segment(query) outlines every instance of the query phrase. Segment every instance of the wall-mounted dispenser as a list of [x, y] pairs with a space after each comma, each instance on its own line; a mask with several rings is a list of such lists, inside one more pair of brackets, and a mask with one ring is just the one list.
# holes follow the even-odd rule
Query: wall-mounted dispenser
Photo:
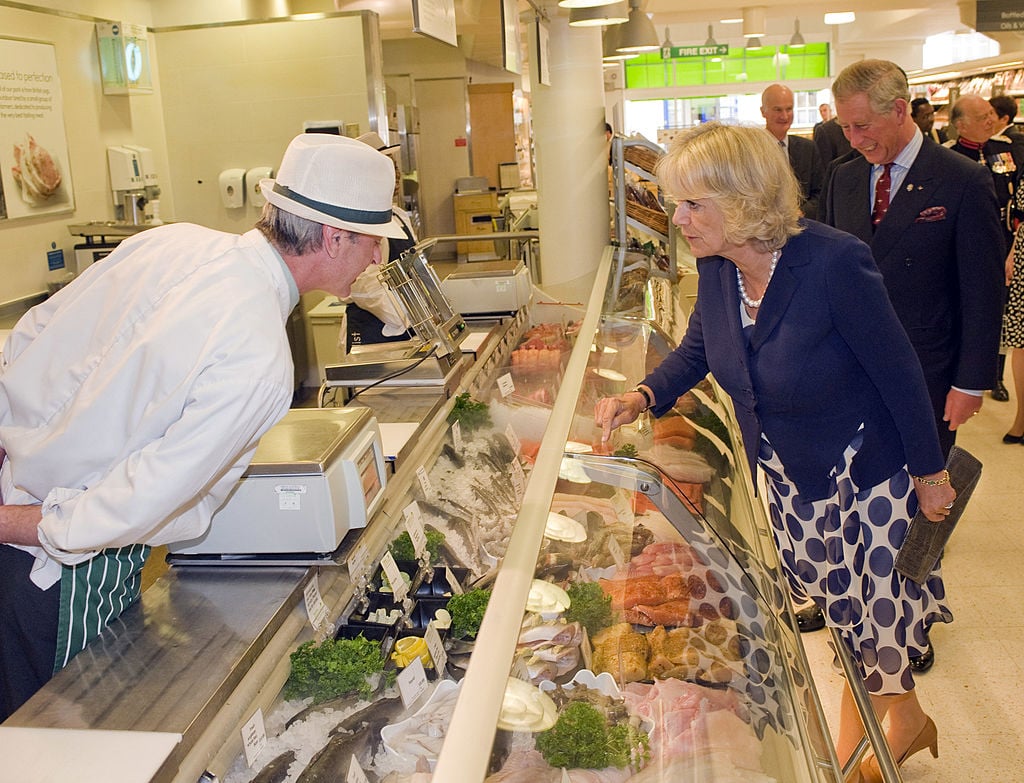
[[245, 186], [250, 204], [255, 207], [261, 209], [266, 202], [259, 185], [261, 179], [272, 177], [272, 168], [268, 166], [257, 166], [249, 169], [245, 174]]
[[219, 190], [222, 203], [228, 209], [243, 207], [245, 194], [244, 183], [245, 170], [240, 168], [233, 168], [222, 171], [219, 176]]

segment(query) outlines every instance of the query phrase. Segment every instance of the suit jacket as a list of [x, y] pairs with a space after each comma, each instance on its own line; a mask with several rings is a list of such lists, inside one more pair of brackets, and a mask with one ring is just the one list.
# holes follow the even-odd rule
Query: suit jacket
[[818, 149], [823, 165], [827, 167], [830, 162], [850, 152], [851, 146], [837, 122], [834, 118], [826, 122], [816, 126], [813, 132], [813, 140]]
[[887, 213], [877, 228], [872, 226], [869, 205], [871, 163], [859, 156], [835, 169], [826, 201], [825, 222], [868, 242], [895, 309], [920, 359], [938, 418], [951, 385], [966, 389], [990, 389], [994, 383], [1003, 306], [1004, 253], [998, 207], [988, 169], [925, 138], [919, 153], [898, 191], [894, 191]]
[[711, 372], [733, 401], [752, 473], [755, 467], [762, 432], [766, 435], [801, 494], [815, 500], [831, 494], [830, 473], [862, 424], [865, 440], [852, 465], [854, 480], [863, 488], [886, 480], [907, 463], [916, 475], [937, 472], [944, 463], [920, 365], [892, 308], [868, 248], [855, 238], [813, 221], [802, 221], [805, 230], [786, 244], [765, 295], [748, 344], [742, 332], [735, 265], [720, 256], [700, 260], [697, 302], [682, 343], [643, 381], [655, 394], [655, 416], [665, 413], [679, 396]]
[[801, 186], [801, 209], [806, 217], [813, 220], [818, 219], [820, 194], [824, 183], [824, 167], [815, 144], [810, 140], [797, 136], [789, 136], [787, 147], [788, 155], [791, 166]]

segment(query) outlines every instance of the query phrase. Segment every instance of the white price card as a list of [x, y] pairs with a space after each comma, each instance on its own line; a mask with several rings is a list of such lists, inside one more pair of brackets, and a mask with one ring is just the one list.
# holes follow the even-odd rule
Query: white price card
[[360, 577], [365, 576], [369, 570], [371, 562], [369, 552], [363, 543], [359, 542], [354, 545], [352, 550], [349, 555], [347, 563], [351, 581], [358, 585]]
[[628, 525], [632, 525], [635, 519], [633, 510], [631, 493], [628, 491], [616, 490], [611, 499], [611, 504], [617, 519], [621, 522]]
[[522, 467], [518, 459], [512, 461], [511, 474], [511, 481], [516, 498], [518, 502], [522, 501], [525, 491], [525, 475]]
[[424, 693], [427, 687], [426, 673], [421, 659], [417, 656], [398, 674], [396, 679], [403, 705], [408, 709]]
[[507, 373], [497, 378], [498, 389], [504, 399], [515, 392], [515, 386], [510, 373]]
[[510, 422], [506, 427], [504, 433], [509, 442], [511, 447], [516, 455], [519, 455], [521, 448], [521, 444]]
[[403, 516], [405, 521], [405, 525], [410, 537], [417, 558], [422, 558], [427, 556], [427, 540], [422, 515], [417, 502], [414, 500], [403, 509]]
[[369, 779], [359, 763], [356, 756], [352, 755], [348, 772], [345, 778], [345, 783], [370, 783]]
[[439, 677], [443, 676], [446, 669], [446, 661], [447, 657], [443, 642], [433, 621], [430, 621], [427, 626], [424, 637], [426, 643], [435, 669]]
[[653, 431], [650, 417], [646, 412], [641, 414], [634, 425], [638, 434], [642, 438], [648, 438], [653, 435]]
[[381, 565], [383, 572], [392, 588], [394, 602], [399, 603], [403, 601], [408, 593], [408, 585], [403, 577], [399, 568], [391, 552], [386, 552], [382, 558]]
[[267, 737], [261, 708], [257, 708], [252, 717], [243, 725], [241, 732], [245, 757], [247, 765], [251, 767], [267, 744]]
[[609, 553], [617, 567], [621, 569], [625, 567], [626, 563], [626, 559], [623, 551], [618, 541], [613, 535], [608, 535], [608, 547]]
[[445, 577], [453, 595], [460, 595], [464, 593], [464, 589], [453, 572], [450, 567], [446, 566], [445, 569]]
[[464, 446], [460, 422], [454, 421], [451, 427], [452, 436], [454, 448], [457, 453], [462, 453]]
[[426, 470], [423, 466], [419, 466], [416, 470], [416, 476], [425, 498], [430, 498], [432, 495], [432, 488], [430, 480]]
[[328, 610], [322, 598], [318, 585], [317, 575], [314, 571], [309, 581], [304, 588], [304, 598], [308, 618], [313, 629], [318, 631], [326, 626], [328, 621]]

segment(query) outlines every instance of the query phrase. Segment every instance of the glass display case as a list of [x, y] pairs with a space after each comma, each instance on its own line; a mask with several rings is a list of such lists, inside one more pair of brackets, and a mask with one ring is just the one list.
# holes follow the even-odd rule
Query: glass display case
[[[270, 779], [278, 759], [294, 759], [280, 781], [329, 770], [342, 779], [361, 780], [352, 764], [369, 780], [463, 783], [599, 781], [723, 781], [809, 783], [842, 779], [803, 652], [762, 507], [754, 494], [729, 403], [709, 379], [679, 399], [672, 411], [656, 421], [647, 416], [603, 442], [591, 414], [599, 397], [628, 390], [675, 347], [685, 328], [686, 306], [675, 285], [654, 275], [637, 282], [639, 295], [615, 279], [613, 249], [607, 248], [585, 311], [533, 313], [506, 365], [489, 368], [470, 387], [468, 416], [432, 432], [419, 457], [422, 469], [364, 535], [399, 557], [396, 542], [416, 516], [435, 547], [399, 564], [408, 577], [408, 598], [395, 598], [387, 568], [373, 565], [371, 578], [354, 580], [353, 598], [335, 629], [337, 637], [379, 640], [387, 676], [406, 683], [370, 696], [327, 703], [331, 734], [301, 733], [306, 711], [293, 702], [270, 713], [267, 723], [280, 732], [263, 755], [263, 772], [239, 760], [225, 782]], [[396, 696], [423, 672], [408, 705]], [[486, 403], [486, 423], [469, 425], [479, 404]]]

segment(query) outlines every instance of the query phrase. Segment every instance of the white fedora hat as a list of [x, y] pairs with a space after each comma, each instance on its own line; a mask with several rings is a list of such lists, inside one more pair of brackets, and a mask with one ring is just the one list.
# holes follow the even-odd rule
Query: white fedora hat
[[392, 198], [395, 186], [395, 168], [389, 157], [352, 138], [318, 133], [304, 133], [293, 139], [285, 152], [276, 179], [261, 179], [259, 188], [269, 202], [283, 210], [309, 220], [359, 233], [382, 237], [405, 238], [405, 231], [392, 213]]

